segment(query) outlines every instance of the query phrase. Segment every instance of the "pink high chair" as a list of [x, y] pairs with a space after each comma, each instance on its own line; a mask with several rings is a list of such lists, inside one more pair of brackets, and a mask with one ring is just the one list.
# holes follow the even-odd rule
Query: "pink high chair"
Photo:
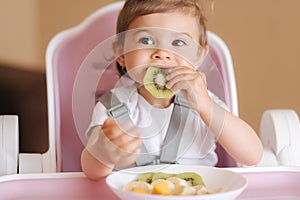
[[[87, 128], [91, 118], [94, 102], [90, 101], [91, 97], [96, 95], [113, 87], [118, 78], [118, 73], [116, 70], [115, 63], [112, 63], [110, 68], [106, 71], [99, 82], [99, 86], [96, 91], [91, 81], [94, 77], [98, 70], [104, 69], [97, 69], [97, 59], [90, 65], [95, 65], [95, 69], [83, 72], [81, 84], [78, 84], [80, 88], [74, 88], [75, 80], [78, 81], [78, 73], [79, 69], [87, 55], [101, 42], [115, 34], [116, 21], [123, 2], [119, 2], [106, 7], [95, 13], [85, 20], [81, 25], [61, 33], [54, 37], [48, 46], [47, 55], [47, 76], [49, 115], [49, 134], [50, 144], [49, 153], [51, 164], [57, 163], [57, 171], [81, 171], [80, 164], [80, 154], [84, 146], [81, 142], [85, 139], [77, 136], [78, 131], [83, 132]], [[209, 73], [207, 78], [209, 88], [223, 100], [234, 114], [238, 115], [237, 93], [232, 61], [229, 51], [224, 42], [214, 33], [208, 31], [208, 41], [210, 49], [209, 54], [217, 65], [219, 72]], [[236, 164], [219, 145], [217, 149], [219, 160], [218, 166], [228, 167], [229, 166], [236, 166]], [[54, 171], [54, 164], [50, 167]], [[76, 99], [73, 98], [76, 91]], [[80, 113], [77, 117], [75, 112]], [[76, 106], [80, 101], [80, 106]]]
[[[49, 137], [49, 150], [44, 153], [24, 153], [18, 154], [18, 134], [17, 117], [2, 116], [0, 125], [8, 125], [15, 131], [2, 131], [5, 153], [0, 154], [4, 164], [0, 175], [7, 174], [37, 172], [52, 172], [81, 171], [80, 162], [80, 155], [84, 145], [85, 139], [82, 134], [89, 124], [94, 103], [90, 99], [112, 88], [118, 79], [118, 73], [113, 62], [101, 77], [96, 89], [90, 80], [98, 78], [99, 70], [103, 71], [97, 62], [98, 58], [94, 59], [92, 70], [86, 71], [78, 76], [78, 72], [85, 59], [98, 44], [115, 34], [115, 27], [118, 14], [124, 2], [117, 2], [104, 7], [98, 10], [76, 27], [66, 30], [56, 35], [49, 44], [46, 56], [46, 66], [48, 101]], [[299, 156], [294, 152], [299, 152], [300, 133], [298, 116], [293, 110], [269, 110], [264, 113], [261, 126], [261, 136], [265, 149], [265, 154], [260, 166], [267, 165], [272, 166], [281, 164], [300, 165]], [[218, 69], [207, 75], [208, 87], [226, 103], [233, 114], [238, 115], [238, 106], [236, 85], [233, 65], [230, 53], [228, 48], [222, 39], [212, 32], [208, 31], [209, 54]], [[216, 151], [219, 158], [218, 167], [233, 167], [238, 165], [224, 150], [221, 146], [217, 145]], [[289, 134], [282, 133], [284, 129], [289, 130]], [[79, 77], [81, 85], [77, 85]], [[4, 145], [13, 143], [17, 145]], [[77, 133], [81, 131], [81, 136]]]
[[[89, 101], [93, 97], [113, 88], [114, 84], [118, 79], [118, 74], [114, 63], [110, 64], [109, 68], [103, 73], [96, 89], [90, 80], [98, 76], [96, 70], [101, 70], [101, 63], [97, 63], [97, 58], [89, 65], [94, 65], [94, 70], [86, 71], [80, 76], [82, 84], [76, 86], [75, 79], [82, 64], [89, 53], [100, 43], [115, 34], [115, 27], [118, 14], [124, 2], [117, 2], [100, 9], [91, 15], [81, 24], [73, 28], [57, 34], [51, 41], [48, 47], [46, 59], [47, 69], [48, 102], [49, 122], [49, 150], [46, 154], [49, 159], [45, 159], [51, 164], [50, 171], [81, 171], [80, 164], [80, 154], [84, 146], [82, 142], [86, 139], [78, 136], [78, 132], [84, 132], [90, 122], [92, 110], [94, 106], [93, 102]], [[259, 166], [267, 165], [272, 166], [285, 163], [294, 165], [300, 162], [295, 153], [300, 139], [300, 131], [297, 114], [291, 110], [270, 110], [264, 113], [261, 126], [261, 135], [265, 148], [265, 155]], [[221, 38], [208, 30], [209, 55], [219, 69], [207, 74], [208, 87], [213, 92], [222, 100], [225, 102], [232, 113], [238, 116], [238, 105], [237, 94], [234, 70], [230, 52], [227, 46]], [[217, 164], [218, 167], [234, 167], [239, 165], [230, 157], [219, 144], [216, 150], [219, 160]], [[280, 138], [285, 137], [279, 130], [286, 129], [291, 130], [290, 139], [282, 140]], [[280, 150], [289, 148], [294, 150], [292, 151], [285, 150], [284, 155], [289, 154], [290, 159], [285, 159], [283, 155], [279, 155]], [[290, 148], [290, 142], [294, 140], [295, 144]], [[272, 121], [283, 121], [282, 125]], [[72, 100], [75, 95], [77, 97]]]

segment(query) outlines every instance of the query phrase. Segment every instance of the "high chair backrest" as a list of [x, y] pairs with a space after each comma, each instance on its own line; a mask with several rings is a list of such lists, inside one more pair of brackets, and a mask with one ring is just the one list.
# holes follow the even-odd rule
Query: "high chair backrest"
[[[52, 166], [50, 171], [81, 171], [80, 164], [80, 155], [84, 145], [85, 137], [77, 132], [83, 132], [88, 126], [91, 119], [94, 102], [88, 101], [90, 97], [103, 92], [113, 87], [118, 78], [118, 73], [113, 62], [99, 82], [99, 86], [96, 91], [89, 82], [90, 78], [95, 78], [95, 73], [92, 71], [85, 72], [83, 84], [76, 87], [76, 91], [73, 90], [76, 84], [79, 69], [87, 55], [101, 42], [115, 34], [115, 28], [118, 14], [124, 2], [117, 2], [101, 8], [87, 18], [84, 22], [77, 26], [57, 34], [51, 41], [48, 46], [46, 56], [46, 67], [48, 102], [49, 132], [49, 150], [44, 155], [52, 162], [49, 162]], [[210, 73], [207, 78], [209, 89], [219, 96], [229, 107], [234, 114], [238, 115], [237, 95], [235, 79], [232, 62], [229, 50], [223, 41], [215, 34], [208, 32], [208, 41], [210, 49], [209, 54], [217, 65], [220, 73], [216, 74]], [[232, 166], [236, 163], [230, 159], [226, 153], [218, 146], [217, 151], [219, 155], [219, 161], [218, 166]], [[75, 91], [77, 99], [73, 99]], [[96, 65], [94, 70], [98, 70]]]

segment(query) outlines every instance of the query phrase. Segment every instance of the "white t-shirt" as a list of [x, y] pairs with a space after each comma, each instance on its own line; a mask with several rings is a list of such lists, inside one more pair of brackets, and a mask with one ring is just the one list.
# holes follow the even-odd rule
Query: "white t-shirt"
[[[129, 110], [129, 116], [134, 124], [141, 129], [141, 136], [143, 139], [144, 144], [148, 152], [153, 155], [159, 156], [160, 154], [163, 143], [169, 124], [174, 105], [173, 102], [168, 108], [161, 108], [155, 107], [148, 103], [137, 91], [136, 85], [132, 85], [132, 86], [116, 88], [111, 91], [117, 96], [117, 97], [121, 103], [125, 103]], [[185, 126], [184, 131], [179, 148], [178, 155], [179, 159], [176, 161], [180, 164], [196, 164], [214, 166], [217, 162], [218, 158], [215, 152], [216, 144], [215, 138], [196, 111], [192, 110], [189, 114]], [[94, 108], [91, 122], [88, 130], [95, 126], [100, 126], [105, 122], [108, 117], [107, 110], [101, 102], [98, 102]], [[224, 107], [225, 104], [220, 101], [216, 96], [209, 92], [210, 96], [219, 104]]]

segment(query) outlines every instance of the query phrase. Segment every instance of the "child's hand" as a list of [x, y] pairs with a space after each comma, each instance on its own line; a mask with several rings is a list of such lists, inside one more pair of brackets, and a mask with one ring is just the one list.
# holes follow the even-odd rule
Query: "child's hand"
[[175, 67], [171, 68], [169, 73], [166, 78], [168, 81], [166, 87], [176, 92], [181, 90], [182, 93], [188, 101], [191, 108], [200, 112], [204, 105], [207, 105], [210, 101], [211, 100], [208, 94], [207, 89], [207, 85], [206, 78], [205, 74], [192, 68], [183, 66], [178, 66], [180, 67]]
[[142, 142], [142, 141], [139, 135], [140, 130], [132, 125], [130, 122], [124, 123], [121, 124], [117, 122], [112, 118], [108, 118], [102, 126], [102, 130], [104, 134], [103, 141], [104, 148], [110, 159], [113, 164], [117, 166], [127, 166], [134, 163], [137, 157], [139, 152], [139, 148]]

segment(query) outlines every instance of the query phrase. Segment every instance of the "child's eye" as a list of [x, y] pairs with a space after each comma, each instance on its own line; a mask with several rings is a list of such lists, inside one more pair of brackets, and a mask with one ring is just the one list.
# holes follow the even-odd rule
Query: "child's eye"
[[173, 46], [183, 46], [187, 44], [182, 40], [178, 39], [176, 41], [175, 39], [172, 43]]
[[148, 37], [143, 37], [139, 39], [138, 42], [142, 44], [149, 45], [154, 45], [155, 43], [155, 42], [152, 38]]

